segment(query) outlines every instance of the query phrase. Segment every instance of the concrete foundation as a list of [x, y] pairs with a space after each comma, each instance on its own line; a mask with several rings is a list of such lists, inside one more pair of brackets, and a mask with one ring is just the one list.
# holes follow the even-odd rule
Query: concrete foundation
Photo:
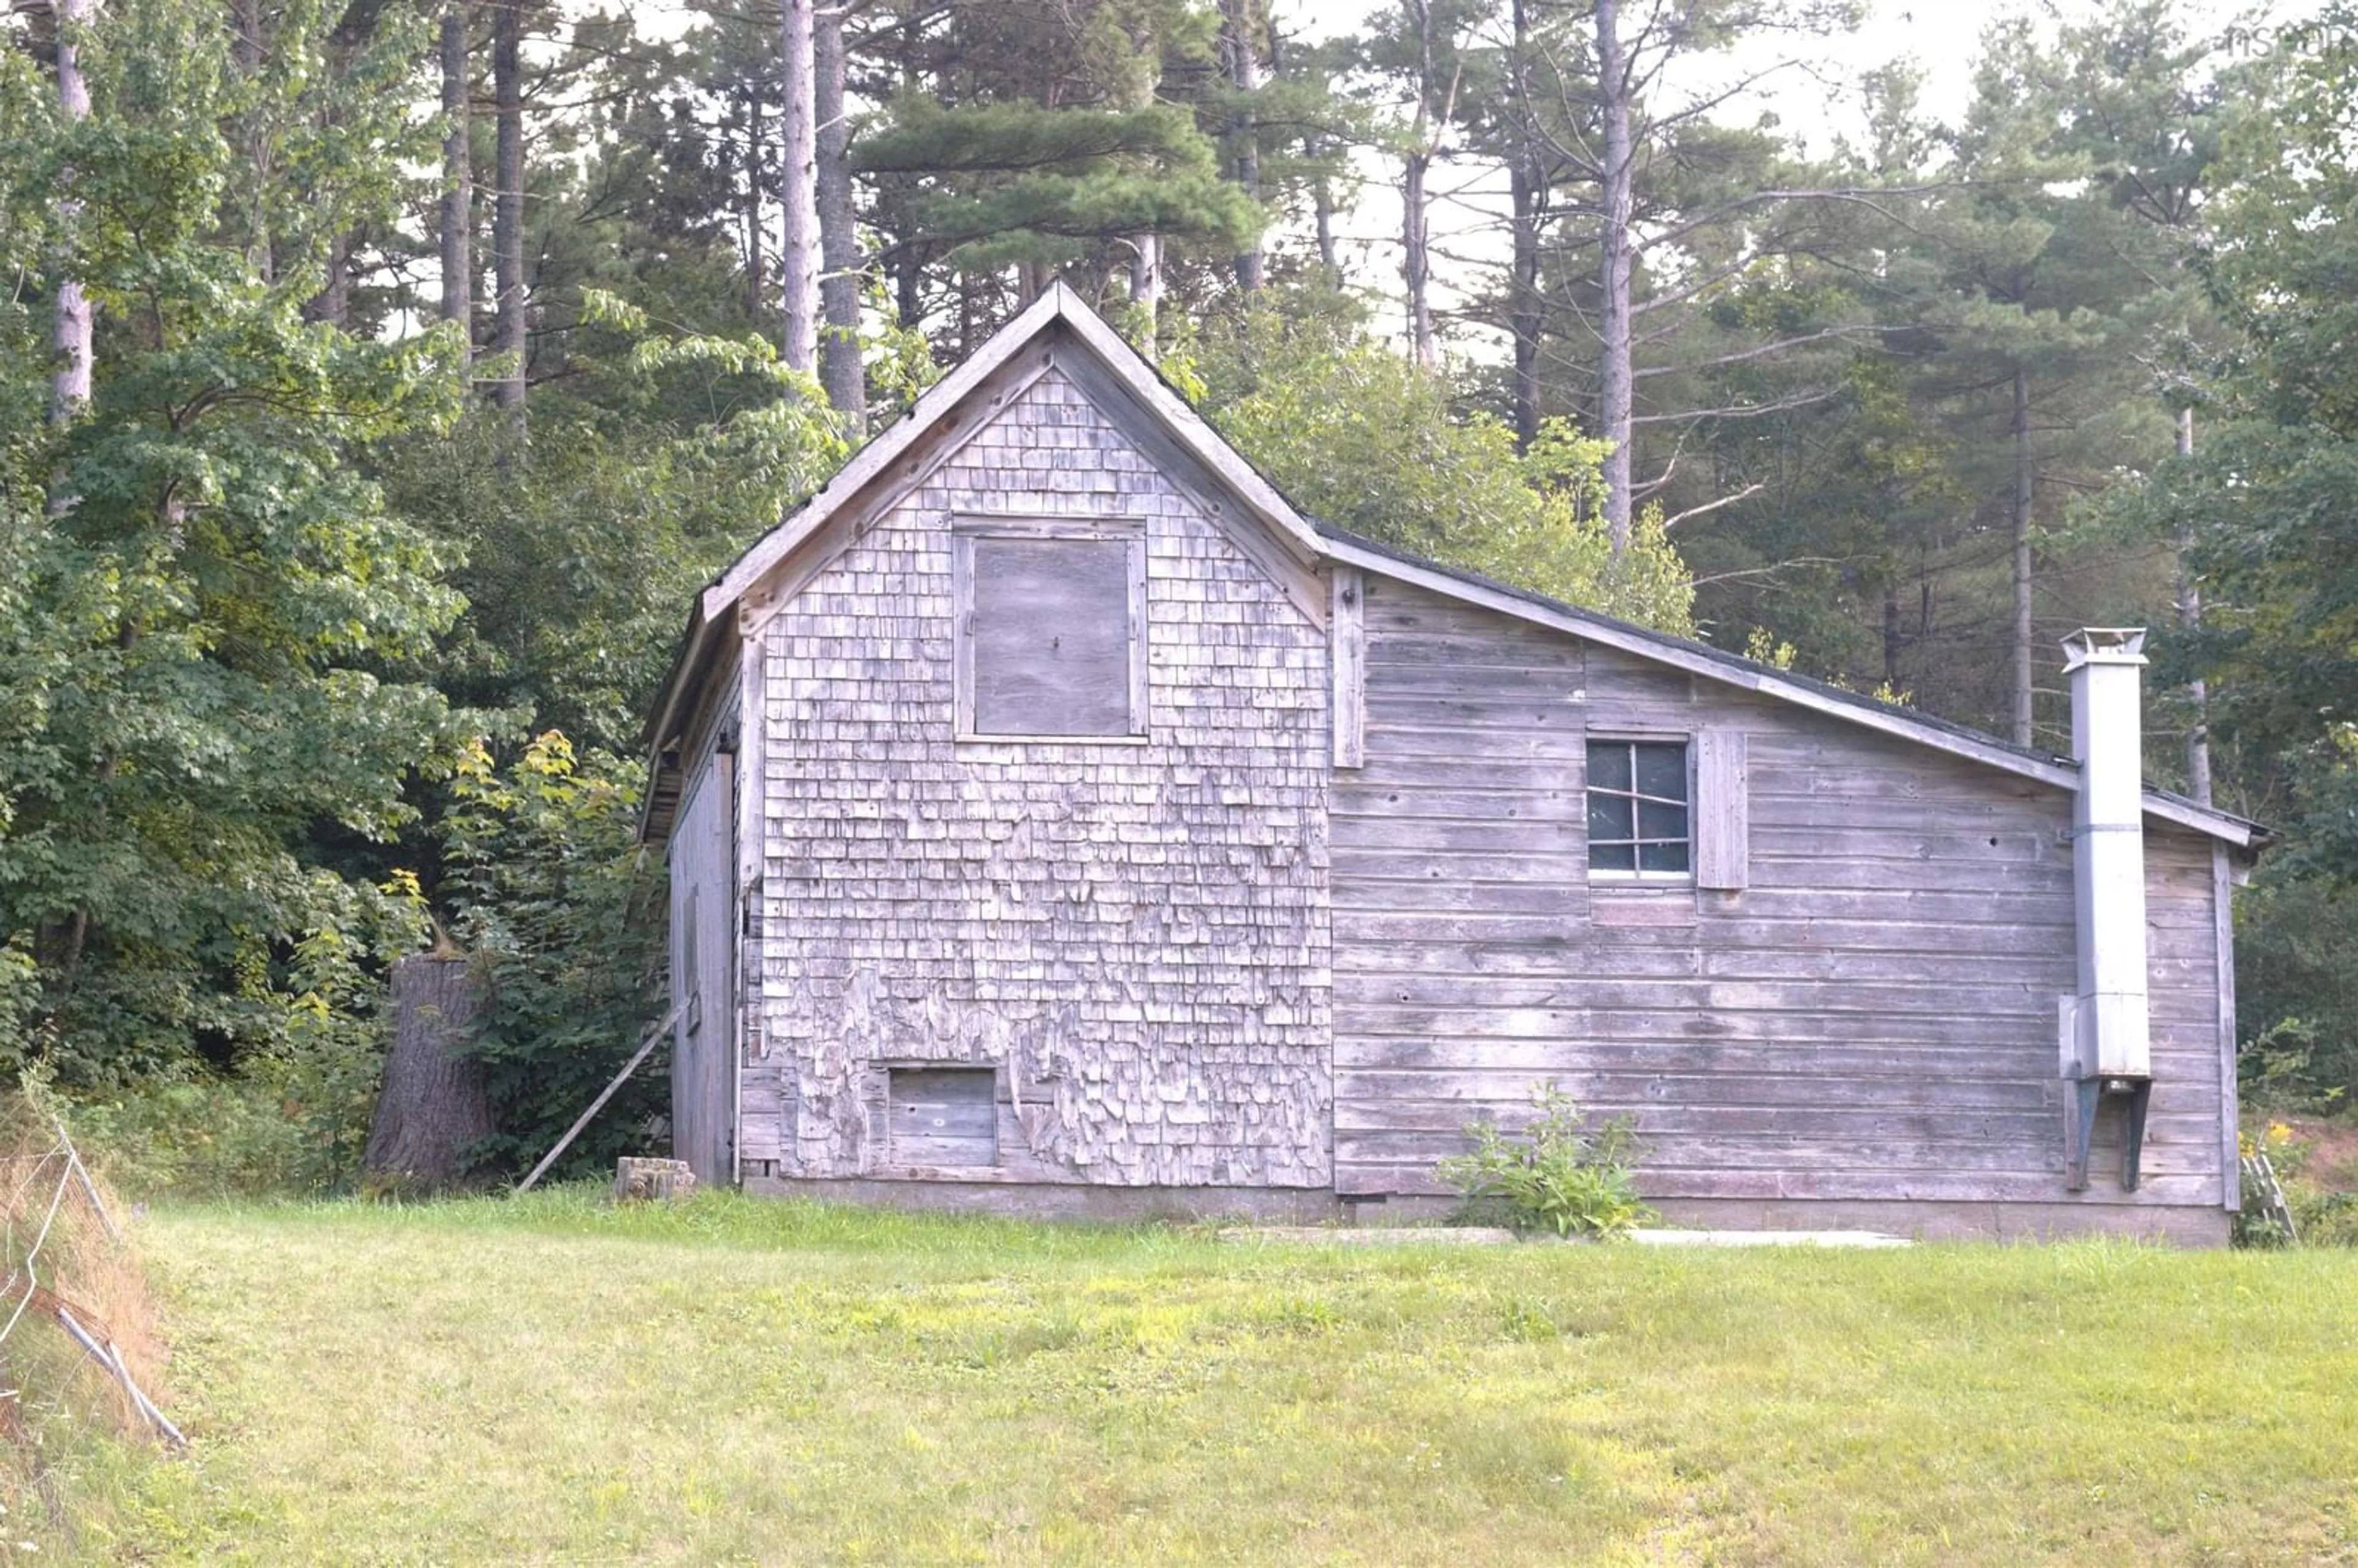
[[[743, 1183], [746, 1192], [924, 1210], [985, 1213], [1011, 1217], [1086, 1219], [1115, 1222], [1234, 1220], [1288, 1225], [1375, 1227], [1435, 1224], [1455, 1211], [1455, 1199], [1430, 1196], [1347, 1200], [1325, 1189], [1174, 1186], [1130, 1187], [1087, 1184], [864, 1179], [808, 1180], [750, 1177]], [[2045, 1241], [2084, 1236], [2109, 1236], [2206, 1248], [2228, 1245], [2232, 1217], [2221, 1209], [2073, 1202], [2037, 1204], [1939, 1201], [1660, 1199], [1653, 1204], [1669, 1226], [1716, 1230], [1858, 1231], [1929, 1240]]]

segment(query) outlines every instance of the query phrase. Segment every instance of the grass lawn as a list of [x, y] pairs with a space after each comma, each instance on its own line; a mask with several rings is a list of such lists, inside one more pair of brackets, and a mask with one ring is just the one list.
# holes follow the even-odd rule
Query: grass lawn
[[1675, 1562], [2349, 1561], [2358, 1557], [2358, 1253], [2189, 1254], [2116, 1245], [1858, 1252], [1744, 1252], [1546, 1247], [1381, 1250], [1221, 1245], [1186, 1231], [1061, 1228], [879, 1214], [708, 1194], [681, 1210], [614, 1209], [579, 1191], [507, 1202], [158, 1209], [142, 1226], [174, 1346], [171, 1406], [197, 1443], [192, 1457], [69, 1476], [87, 1522], [42, 1559], [294, 1563]]

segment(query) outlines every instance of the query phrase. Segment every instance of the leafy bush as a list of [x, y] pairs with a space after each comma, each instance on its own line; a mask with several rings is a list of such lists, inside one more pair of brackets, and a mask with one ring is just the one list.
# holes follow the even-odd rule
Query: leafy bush
[[[453, 782], [455, 800], [445, 823], [458, 938], [485, 963], [491, 986], [477, 1045], [498, 1134], [477, 1156], [494, 1168], [520, 1169], [548, 1149], [625, 1060], [657, 1013], [665, 930], [660, 858], [642, 853], [634, 837], [642, 794], [642, 766], [593, 750], [579, 757], [565, 736], [552, 730], [536, 737], [503, 773], [480, 743], [463, 759]], [[652, 1066], [634, 1076], [572, 1149], [563, 1171], [605, 1166], [637, 1145], [636, 1129], [660, 1115], [668, 1099], [665, 1075]]]
[[2242, 1205], [2234, 1227], [2234, 1243], [2240, 1248], [2358, 1247], [2358, 1192], [2345, 1190], [2349, 1173], [2321, 1155], [2317, 1135], [2336, 1125], [2331, 1121], [2305, 1122], [2301, 1130], [2277, 1117], [2266, 1117], [2239, 1134], [2239, 1151], [2245, 1157], [2265, 1152], [2277, 1178], [2291, 1223], [2290, 1230], [2266, 1211], [2266, 1195], [2246, 1171], [2242, 1181]]
[[1551, 1080], [1533, 1093], [1534, 1119], [1519, 1134], [1509, 1136], [1492, 1122], [1476, 1122], [1466, 1128], [1476, 1145], [1471, 1152], [1441, 1161], [1436, 1174], [1461, 1195], [1467, 1217], [1498, 1217], [1519, 1230], [1550, 1229], [1560, 1236], [1590, 1235], [1604, 1238], [1618, 1238], [1655, 1215], [1639, 1196], [1628, 1163], [1636, 1150], [1635, 1128], [1625, 1115], [1587, 1127], [1574, 1100]]
[[[395, 958], [426, 946], [427, 914], [415, 877], [399, 871], [381, 888], [319, 877], [330, 919], [295, 938], [277, 963], [258, 957], [245, 971], [240, 1006], [270, 1023], [225, 1066], [189, 1054], [143, 1076], [60, 1090], [78, 1140], [105, 1155], [108, 1173], [132, 1194], [168, 1193], [197, 1198], [342, 1191], [357, 1178], [384, 1063], [384, 969]], [[28, 1069], [28, 1081], [49, 1082], [54, 1067]]]
[[1563, 420], [1548, 420], [1527, 453], [1518, 453], [1513, 430], [1491, 415], [1455, 410], [1449, 383], [1349, 328], [1328, 320], [1291, 320], [1264, 311], [1202, 336], [1193, 363], [1166, 361], [1165, 373], [1196, 380], [1209, 421], [1293, 503], [1320, 519], [1466, 570], [1675, 633], [1693, 634], [1693, 586], [1654, 508], [1638, 521], [1627, 549], [1616, 556], [1601, 514], [1606, 440], [1583, 436]]
[[2330, 1191], [2311, 1183], [2298, 1181], [2286, 1184], [2286, 1196], [2300, 1245], [2310, 1247], [2358, 1247], [2358, 1193]]
[[226, 1070], [194, 1060], [104, 1091], [86, 1090], [69, 1102], [77, 1136], [101, 1152], [114, 1178], [133, 1193], [206, 1196], [328, 1192], [347, 1188], [357, 1176], [382, 1073], [384, 1042], [384, 965], [422, 945], [427, 925], [416, 881], [404, 872], [382, 889], [365, 890], [346, 911], [350, 925], [322, 926], [302, 935], [268, 995], [284, 1014], [266, 1044], [245, 1052]]
[[2271, 1110], [2299, 1111], [2327, 1108], [2358, 1085], [2358, 894], [2340, 878], [2308, 874], [2299, 862], [2281, 867], [2266, 864], [2235, 899], [2237, 1009], [2259, 1032], [2244, 1043], [2238, 1061], [2246, 1102]]

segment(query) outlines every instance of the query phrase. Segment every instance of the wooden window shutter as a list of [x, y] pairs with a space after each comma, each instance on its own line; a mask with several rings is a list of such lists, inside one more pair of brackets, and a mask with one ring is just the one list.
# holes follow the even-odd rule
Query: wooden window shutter
[[1749, 833], [1748, 773], [1747, 735], [1740, 730], [1705, 730], [1696, 736], [1695, 798], [1693, 802], [1697, 885], [1704, 889], [1740, 890], [1748, 885]]

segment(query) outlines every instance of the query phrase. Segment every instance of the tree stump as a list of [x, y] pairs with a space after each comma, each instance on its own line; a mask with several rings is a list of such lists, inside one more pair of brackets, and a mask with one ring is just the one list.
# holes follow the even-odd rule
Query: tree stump
[[362, 1164], [364, 1172], [404, 1186], [443, 1187], [456, 1182], [464, 1151], [490, 1136], [493, 1130], [480, 1064], [465, 1053], [472, 1044], [481, 997], [479, 979], [466, 957], [436, 954], [407, 957], [394, 964], [390, 985], [394, 1032]]

